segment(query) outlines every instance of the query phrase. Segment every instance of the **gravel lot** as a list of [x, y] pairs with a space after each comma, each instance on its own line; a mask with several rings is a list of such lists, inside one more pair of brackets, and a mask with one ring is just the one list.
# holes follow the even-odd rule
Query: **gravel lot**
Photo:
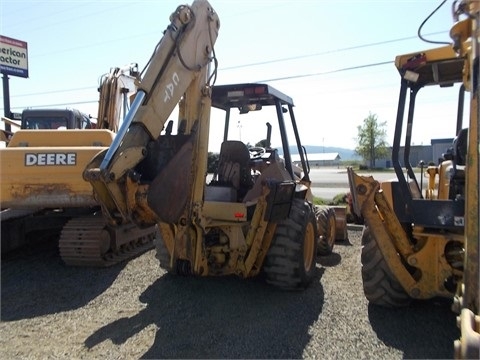
[[316, 281], [304, 292], [284, 292], [263, 283], [260, 279], [244, 280], [233, 277], [223, 278], [192, 278], [167, 275], [160, 270], [153, 250], [129, 262], [105, 269], [69, 268], [62, 265], [54, 244], [37, 246], [1, 261], [1, 278], [0, 359], [41, 359], [50, 358], [73, 359], [203, 358], [403, 359], [436, 358], [453, 358], [453, 342], [459, 335], [449, 301], [439, 300], [415, 303], [408, 308], [391, 310], [369, 306], [363, 296], [360, 269], [361, 231], [349, 230], [349, 241], [336, 243], [333, 255], [319, 258]]

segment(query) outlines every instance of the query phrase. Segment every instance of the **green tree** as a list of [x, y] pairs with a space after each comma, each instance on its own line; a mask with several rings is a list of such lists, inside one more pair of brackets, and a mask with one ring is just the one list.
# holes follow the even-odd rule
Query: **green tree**
[[375, 168], [375, 159], [382, 159], [387, 157], [389, 153], [388, 145], [385, 139], [386, 137], [386, 122], [379, 122], [376, 114], [369, 113], [369, 116], [363, 120], [363, 125], [357, 126], [358, 131], [357, 142], [357, 146], [354, 151], [364, 159], [364, 160], [370, 164], [370, 168]]

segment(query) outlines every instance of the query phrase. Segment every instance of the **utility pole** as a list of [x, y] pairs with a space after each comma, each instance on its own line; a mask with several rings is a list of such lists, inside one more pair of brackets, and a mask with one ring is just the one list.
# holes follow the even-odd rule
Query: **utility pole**
[[370, 124], [371, 128], [370, 126], [370, 168], [373, 169], [375, 165], [375, 144], [374, 129], [373, 124]]
[[[3, 73], [2, 72], [3, 90], [4, 114], [5, 117], [10, 118], [12, 117], [10, 109], [10, 105], [9, 84], [9, 78], [7, 74]], [[6, 131], [11, 132], [11, 126], [9, 123], [5, 123], [5, 129]]]

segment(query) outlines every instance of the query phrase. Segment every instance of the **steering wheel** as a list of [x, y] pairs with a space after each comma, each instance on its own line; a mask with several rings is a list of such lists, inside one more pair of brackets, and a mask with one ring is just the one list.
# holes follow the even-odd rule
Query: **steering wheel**
[[262, 147], [252, 147], [248, 149], [250, 154], [250, 158], [252, 159], [256, 159], [261, 157], [262, 155], [266, 153], [266, 149]]

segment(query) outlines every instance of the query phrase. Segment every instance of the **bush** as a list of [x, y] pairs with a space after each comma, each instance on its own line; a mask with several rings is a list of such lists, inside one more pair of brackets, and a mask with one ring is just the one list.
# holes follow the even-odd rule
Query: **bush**
[[336, 206], [339, 205], [343, 205], [347, 204], [347, 194], [345, 193], [340, 193], [342, 194], [337, 194], [333, 199], [331, 203], [328, 205], [332, 205]]
[[342, 193], [337, 195], [331, 200], [333, 201], [328, 201], [324, 199], [316, 197], [314, 197], [313, 202], [316, 205], [328, 205], [332, 206], [345, 205], [347, 204], [347, 195], [346, 193]]
[[327, 201], [324, 199], [317, 197], [314, 196], [313, 200], [313, 204], [316, 205], [327, 205]]

